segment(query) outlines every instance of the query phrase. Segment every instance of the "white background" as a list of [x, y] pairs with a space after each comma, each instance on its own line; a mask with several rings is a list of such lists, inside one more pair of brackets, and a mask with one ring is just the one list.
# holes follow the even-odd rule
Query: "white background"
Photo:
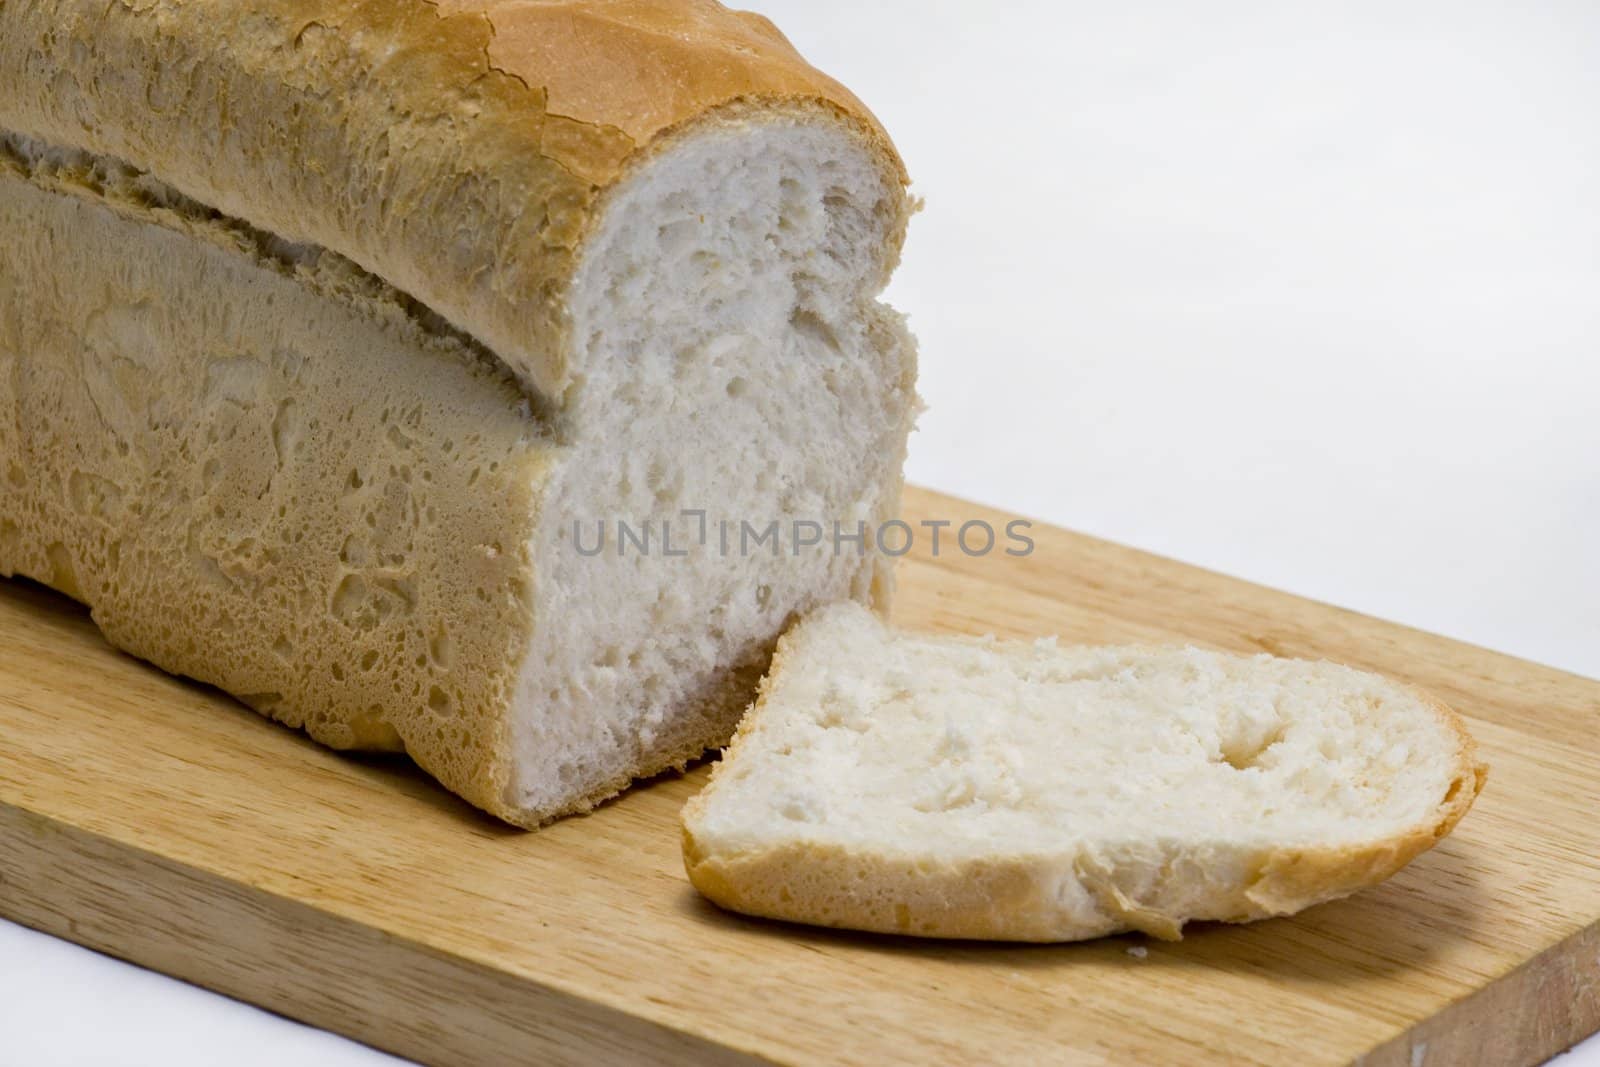
[[[1336, 603], [1600, 677], [1600, 4], [1451, 2], [1131, 4], [912, 0], [769, 0], [760, 4], [813, 60], [858, 90], [896, 136], [926, 201], [891, 293], [922, 339], [925, 416], [910, 459], [912, 480]], [[351, 1064], [380, 1062], [369, 1050], [0, 923], [0, 1064]], [[1562, 1066], [1600, 1065], [1594, 1040]]]

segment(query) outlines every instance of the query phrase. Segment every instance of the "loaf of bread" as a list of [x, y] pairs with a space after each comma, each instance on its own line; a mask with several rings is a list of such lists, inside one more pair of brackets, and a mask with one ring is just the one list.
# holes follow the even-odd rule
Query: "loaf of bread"
[[577, 811], [727, 739], [788, 619], [841, 598], [881, 604], [889, 589], [884, 557], [821, 546], [722, 550], [715, 536], [685, 544], [698, 523], [879, 522], [896, 512], [905, 442], [914, 410], [914, 348], [900, 318], [877, 299], [897, 259], [910, 209], [903, 166], [877, 122], [849, 92], [806, 65], [768, 21], [703, 0], [140, 0], [11, 0], [0, 5], [0, 575], [27, 575], [86, 603], [110, 642], [169, 671], [209, 682], [333, 747], [401, 750], [470, 803], [523, 826]]
[[762, 693], [706, 787], [684, 810], [684, 858], [692, 883], [717, 904], [750, 914], [841, 927], [939, 937], [1066, 941], [1132, 930], [1173, 939], [1190, 920], [1243, 921], [1286, 914], [1376, 884], [1446, 835], [1470, 807], [1486, 775], [1458, 716], [1428, 695], [1377, 676], [1328, 663], [1227, 655], [1193, 649], [1073, 648], [896, 633], [860, 606], [843, 604], [819, 611], [783, 638]]

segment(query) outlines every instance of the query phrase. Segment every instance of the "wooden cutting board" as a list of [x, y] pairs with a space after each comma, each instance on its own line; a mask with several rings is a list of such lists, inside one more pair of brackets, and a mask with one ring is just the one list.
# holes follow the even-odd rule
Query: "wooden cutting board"
[[[165, 676], [107, 648], [81, 609], [30, 583], [0, 582], [0, 914], [414, 1059], [440, 1063], [785, 1061], [874, 1063], [1364, 1063], [1406, 1066], [1540, 1062], [1600, 1026], [1600, 684], [1060, 530], [1037, 527], [1032, 557], [908, 557], [896, 616], [905, 626], [1103, 642], [1196, 642], [1226, 649], [1327, 657], [1429, 686], [1465, 713], [1492, 768], [1487, 790], [1455, 835], [1379, 889], [1295, 917], [1244, 927], [1198, 925], [1175, 944], [1128, 937], [1057, 947], [917, 942], [777, 925], [724, 914], [697, 898], [682, 875], [675, 815], [706, 771], [655, 780], [596, 812], [530, 835], [482, 817], [398, 762], [332, 754], [205, 688]], [[1011, 517], [913, 490], [907, 518]]]

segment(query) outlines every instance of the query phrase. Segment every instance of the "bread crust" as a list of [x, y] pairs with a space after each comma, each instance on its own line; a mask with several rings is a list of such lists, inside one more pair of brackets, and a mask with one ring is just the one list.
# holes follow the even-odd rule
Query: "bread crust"
[[[572, 377], [564, 306], [577, 259], [603, 208], [604, 195], [673, 133], [749, 109], [805, 110], [858, 131], [903, 186], [905, 169], [875, 117], [844, 87], [810, 67], [768, 20], [705, 0], [576, 0], [531, 4], [508, 0], [143, 0], [17, 0], [0, 6], [0, 129], [124, 160], [207, 205], [283, 238], [331, 249], [420, 301], [496, 353], [530, 391], [557, 407]], [[885, 248], [885, 279], [903, 238], [904, 218]]]
[[530, 627], [531, 541], [555, 447], [500, 364], [410, 315], [398, 295], [329, 256], [306, 263], [274, 253], [267, 239], [194, 210], [128, 173], [71, 164], [29, 171], [23, 159], [0, 151], [0, 222], [11, 239], [0, 256], [7, 297], [0, 305], [0, 575], [26, 574], [83, 601], [110, 642], [169, 671], [216, 683], [262, 712], [336, 748], [405, 749], [431, 774], [474, 803], [504, 814], [504, 710]]
[[[1456, 739], [1454, 770], [1448, 790], [1428, 817], [1392, 836], [1356, 846], [1263, 850], [1246, 858], [1246, 879], [1204, 879], [1201, 893], [1187, 895], [1180, 908], [1161, 896], [1162, 879], [1147, 880], [1148, 868], [1121, 868], [1114, 860], [1076, 850], [950, 859], [912, 852], [877, 852], [830, 842], [797, 840], [746, 851], [721, 851], [695, 834], [717, 787], [717, 768], [708, 786], [686, 804], [682, 816], [682, 850], [687, 877], [697, 890], [721, 907], [746, 914], [813, 925], [934, 938], [1048, 942], [1074, 941], [1133, 931], [1168, 940], [1179, 940], [1185, 923], [1198, 920], [1244, 922], [1290, 914], [1382, 882], [1447, 835], [1464, 816], [1485, 784], [1487, 771], [1458, 713], [1433, 695], [1408, 687], [1426, 702]], [[723, 758], [731, 763], [749, 739], [790, 650], [787, 636], [779, 642], [771, 671]]]

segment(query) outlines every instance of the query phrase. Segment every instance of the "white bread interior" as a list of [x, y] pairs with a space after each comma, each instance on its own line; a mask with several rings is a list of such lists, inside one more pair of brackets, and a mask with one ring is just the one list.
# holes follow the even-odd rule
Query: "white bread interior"
[[684, 856], [690, 879], [710, 899], [735, 911], [824, 925], [937, 937], [1067, 941], [1133, 930], [1173, 939], [1190, 920], [1242, 921], [1287, 914], [1381, 881], [1448, 833], [1473, 802], [1485, 774], [1458, 717], [1432, 697], [1381, 677], [1329, 663], [1228, 655], [1191, 648], [1101, 648], [925, 636], [897, 632], [854, 604], [818, 611], [783, 638], [762, 693], [706, 787], [684, 810]]
[[[899, 316], [875, 299], [887, 277], [886, 235], [898, 220], [900, 194], [861, 144], [835, 127], [769, 118], [739, 120], [675, 142], [613, 193], [579, 270], [571, 299], [577, 373], [568, 394], [563, 445], [536, 545], [536, 624], [515, 697], [511, 805], [523, 811], [556, 811], [574, 796], [608, 795], [645, 767], [680, 764], [728, 736], [783, 627], [799, 613], [832, 600], [884, 598], [888, 575], [881, 555], [834, 550], [831, 524], [875, 526], [896, 513], [906, 437], [914, 405], [914, 348]], [[646, 557], [619, 543], [616, 519], [638, 524], [669, 519], [683, 558]], [[743, 544], [736, 534], [722, 552], [720, 529], [765, 528], [775, 519], [786, 543], [775, 553]], [[794, 551], [793, 522], [816, 520], [829, 528], [826, 544]], [[605, 550], [589, 556], [574, 549], [575, 524], [591, 552], [606, 528]]]

